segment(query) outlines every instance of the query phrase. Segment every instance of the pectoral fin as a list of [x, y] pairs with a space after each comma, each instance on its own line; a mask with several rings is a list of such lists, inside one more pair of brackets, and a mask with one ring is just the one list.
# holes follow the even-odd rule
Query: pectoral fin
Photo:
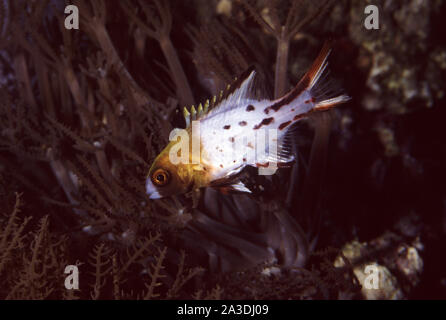
[[231, 184], [227, 184], [213, 187], [218, 190], [222, 193], [224, 194], [239, 193], [251, 193], [251, 191], [240, 181], [235, 181], [235, 182]]

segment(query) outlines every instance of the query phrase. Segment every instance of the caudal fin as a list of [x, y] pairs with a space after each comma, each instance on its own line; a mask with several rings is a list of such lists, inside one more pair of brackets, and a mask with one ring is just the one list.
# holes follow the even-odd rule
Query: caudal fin
[[305, 86], [305, 89], [308, 90], [313, 98], [313, 102], [315, 103], [314, 110], [322, 110], [329, 109], [339, 104], [349, 101], [352, 98], [344, 93], [340, 86], [333, 81], [329, 76], [328, 64], [327, 60], [331, 50], [329, 42], [326, 42], [318, 56], [308, 71], [296, 87], [301, 87]]

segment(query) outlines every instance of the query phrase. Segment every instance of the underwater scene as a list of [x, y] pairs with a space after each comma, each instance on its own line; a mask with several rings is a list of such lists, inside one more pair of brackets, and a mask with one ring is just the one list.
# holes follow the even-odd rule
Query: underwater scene
[[446, 299], [446, 43], [445, 31], [446, 2], [442, 0], [423, 1], [359, 0], [0, 0], [0, 300], [407, 300]]

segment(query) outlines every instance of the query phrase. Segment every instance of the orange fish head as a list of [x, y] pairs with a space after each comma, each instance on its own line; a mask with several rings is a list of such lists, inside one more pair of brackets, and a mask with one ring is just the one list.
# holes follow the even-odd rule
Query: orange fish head
[[150, 199], [157, 199], [165, 197], [188, 192], [193, 186], [193, 176], [188, 164], [173, 164], [169, 158], [169, 149], [167, 146], [154, 161], [150, 169], [146, 179], [146, 192]]

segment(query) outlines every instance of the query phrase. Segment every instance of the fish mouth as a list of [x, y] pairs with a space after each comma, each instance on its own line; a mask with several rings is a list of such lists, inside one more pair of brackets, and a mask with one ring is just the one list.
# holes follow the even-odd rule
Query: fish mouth
[[146, 192], [148, 195], [150, 199], [158, 199], [162, 198], [162, 197], [159, 192], [158, 192], [153, 184], [150, 180], [151, 179], [147, 179], [146, 186]]

